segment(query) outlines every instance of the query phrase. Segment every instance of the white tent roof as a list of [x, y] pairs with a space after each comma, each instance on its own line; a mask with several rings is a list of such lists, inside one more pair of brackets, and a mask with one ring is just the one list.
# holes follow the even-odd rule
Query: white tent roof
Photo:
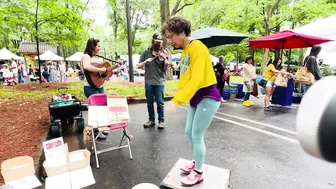
[[[336, 53], [336, 15], [334, 15], [324, 19], [316, 20], [316, 21], [296, 29], [293, 31], [300, 33], [310, 35], [327, 38], [330, 39], [335, 40], [335, 41], [330, 42], [321, 44], [322, 48], [322, 49], [319, 55], [318, 54], [318, 59], [323, 59], [325, 64], [336, 66], [336, 60], [335, 62]], [[311, 48], [308, 48], [305, 56], [308, 56]]]
[[[219, 63], [219, 58], [212, 55], [210, 55], [211, 60], [215, 65], [218, 61]], [[180, 53], [176, 53], [178, 54], [173, 54], [172, 57], [172, 59], [177, 58], [181, 58], [182, 54]]]
[[[139, 54], [133, 54], [132, 57], [133, 65], [135, 65], [139, 63], [139, 60], [141, 55]], [[127, 61], [126, 65], [129, 66], [128, 55], [120, 55], [120, 58]]]
[[[48, 50], [46, 51], [42, 54], [40, 56], [40, 60], [45, 61], [51, 60], [52, 61], [63, 61], [64, 59], [63, 57], [59, 56]], [[34, 59], [37, 60], [38, 58], [36, 55]]]
[[173, 54], [172, 57], [172, 59], [177, 58], [181, 58], [181, 53], [176, 53], [178, 54]]
[[25, 58], [16, 55], [8, 50], [9, 49], [4, 48], [0, 50], [0, 60], [11, 60], [12, 58], [16, 60], [22, 60]]
[[211, 61], [215, 64], [219, 62], [219, 58], [212, 55], [210, 55]]
[[84, 54], [83, 52], [76, 52], [76, 53], [65, 59], [68, 61], [81, 61]]

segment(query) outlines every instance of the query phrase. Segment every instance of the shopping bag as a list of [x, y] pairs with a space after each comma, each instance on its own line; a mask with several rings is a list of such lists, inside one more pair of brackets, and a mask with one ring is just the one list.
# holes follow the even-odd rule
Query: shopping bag
[[259, 85], [263, 87], [264, 88], [265, 88], [268, 81], [269, 80], [265, 80], [264, 78], [259, 81]]
[[307, 67], [303, 66], [304, 67], [299, 68], [295, 75], [295, 81], [301, 83], [307, 84], [311, 84], [315, 83], [315, 78], [313, 74], [308, 71]]
[[286, 75], [284, 74], [279, 73], [274, 83], [277, 87], [287, 87], [288, 79]]
[[315, 83], [315, 79], [314, 75], [310, 72], [309, 71], [306, 66], [306, 63], [309, 61], [310, 57], [309, 57], [302, 67], [298, 69], [295, 75], [295, 82], [307, 84], [311, 84]]
[[258, 84], [256, 83], [254, 83], [253, 88], [253, 90], [251, 94], [256, 97], [257, 97], [259, 93], [258, 88]]

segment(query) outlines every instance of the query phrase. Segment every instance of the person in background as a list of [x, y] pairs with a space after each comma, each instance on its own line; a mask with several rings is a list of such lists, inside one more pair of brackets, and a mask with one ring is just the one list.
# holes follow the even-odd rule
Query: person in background
[[22, 63], [20, 62], [19, 61], [17, 69], [18, 71], [18, 83], [24, 83], [23, 70]]
[[[164, 129], [164, 87], [166, 79], [166, 71], [167, 67], [170, 63], [169, 60], [160, 55], [166, 51], [162, 48], [163, 40], [162, 35], [155, 33], [152, 37], [152, 45], [143, 52], [140, 57], [139, 62], [137, 66], [138, 69], [145, 67], [145, 87], [147, 103], [147, 108], [149, 116], [149, 120], [144, 124], [143, 123], [144, 128], [154, 127], [155, 125], [154, 96], [156, 101], [157, 106], [158, 120], [159, 122], [158, 129]], [[159, 54], [159, 56], [154, 56], [154, 52], [155, 53]]]
[[11, 70], [13, 74], [13, 76], [16, 80], [17, 82], [18, 80], [18, 66], [15, 60], [12, 58], [11, 61]]
[[266, 70], [265, 76], [264, 79], [268, 81], [267, 82], [265, 89], [266, 93], [264, 101], [265, 106], [264, 109], [265, 111], [269, 111], [272, 109], [268, 106], [270, 106], [270, 99], [276, 87], [274, 83], [276, 79], [277, 75], [276, 74], [280, 73], [285, 74], [291, 76], [291, 73], [286, 72], [284, 71], [280, 71], [282, 68], [282, 59], [280, 58], [273, 60], [273, 63], [268, 64]]
[[[214, 67], [216, 78], [217, 84], [217, 88], [221, 96], [223, 95], [224, 83], [223, 77], [225, 68], [224, 61], [224, 56], [220, 56], [219, 59], [219, 61]], [[227, 102], [225, 100], [221, 99], [221, 101], [222, 103]]]
[[224, 68], [224, 72], [223, 77], [224, 85], [225, 87], [225, 81], [229, 87], [230, 85], [230, 72], [229, 68], [225, 67]]
[[60, 76], [60, 82], [65, 82], [66, 76], [66, 66], [64, 62], [62, 61], [59, 66]]
[[52, 62], [50, 66], [50, 81], [53, 82], [57, 82], [58, 80], [58, 76], [57, 78], [58, 73], [55, 62]]
[[208, 129], [215, 114], [219, 108], [221, 99], [219, 92], [216, 87], [216, 77], [213, 70], [213, 65], [210, 58], [209, 50], [201, 41], [192, 39], [190, 35], [191, 33], [191, 25], [189, 21], [181, 17], [172, 17], [163, 25], [162, 32], [167, 38], [169, 43], [176, 48], [182, 48], [182, 61], [180, 64], [181, 77], [178, 84], [178, 90], [171, 101], [167, 105], [167, 113], [171, 113], [175, 111], [178, 106], [187, 103], [191, 103], [188, 111], [187, 122], [185, 131], [192, 144], [193, 154], [193, 160], [180, 168], [183, 173], [189, 174], [181, 180], [182, 186], [192, 186], [202, 182], [204, 178], [202, 169], [206, 151], [204, 140], [204, 132]]
[[30, 66], [29, 64], [28, 75], [33, 75], [34, 77], [34, 71], [31, 64]]
[[174, 66], [174, 67], [177, 77], [178, 81], [180, 78], [180, 67], [179, 62], [176, 62]]
[[320, 69], [323, 64], [324, 60], [323, 59], [319, 59], [318, 67], [319, 67]]
[[23, 75], [23, 81], [25, 84], [26, 77], [28, 74], [26, 66], [24, 62], [22, 61], [20, 61], [21, 65], [22, 65]]
[[[321, 51], [322, 47], [320, 45], [316, 45], [311, 48], [310, 55], [306, 57], [304, 61], [304, 65], [310, 73], [312, 73], [316, 81], [322, 79], [322, 74], [318, 62], [317, 64], [317, 59], [318, 55]], [[313, 84], [303, 84], [304, 94], [308, 91], [309, 87]]]
[[246, 57], [245, 62], [243, 66], [243, 77], [244, 81], [243, 92], [245, 92], [244, 100], [243, 105], [247, 107], [253, 106], [253, 103], [249, 100], [251, 92], [253, 92], [254, 83], [256, 82], [256, 70], [254, 66], [254, 60], [252, 56], [250, 55]]
[[50, 75], [48, 66], [45, 64], [43, 64], [43, 69], [42, 67], [43, 72], [42, 70], [42, 75], [46, 81], [46, 82], [50, 82]]

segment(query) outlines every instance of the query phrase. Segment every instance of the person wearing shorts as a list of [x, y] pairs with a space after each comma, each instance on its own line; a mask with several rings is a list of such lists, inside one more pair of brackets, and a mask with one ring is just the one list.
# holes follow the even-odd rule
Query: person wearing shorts
[[291, 74], [287, 72], [281, 71], [280, 71], [282, 67], [281, 65], [282, 63], [282, 59], [280, 58], [273, 60], [273, 63], [269, 63], [266, 69], [266, 71], [264, 79], [268, 81], [265, 88], [266, 93], [264, 101], [265, 107], [264, 106], [265, 111], [267, 111], [271, 110], [270, 105], [270, 99], [276, 87], [274, 82], [275, 82], [277, 76], [275, 75], [278, 73], [286, 74], [291, 76]]

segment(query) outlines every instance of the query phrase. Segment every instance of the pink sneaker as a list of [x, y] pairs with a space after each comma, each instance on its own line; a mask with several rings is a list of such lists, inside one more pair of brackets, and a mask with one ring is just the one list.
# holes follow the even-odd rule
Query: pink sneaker
[[193, 186], [197, 184], [202, 182], [203, 180], [203, 179], [202, 175], [197, 174], [194, 170], [192, 170], [189, 175], [185, 177], [181, 180], [182, 186]]
[[184, 173], [188, 173], [189, 174], [193, 169], [194, 171], [195, 165], [195, 164], [196, 163], [192, 162], [191, 163], [180, 168], [182, 172], [183, 170]]

